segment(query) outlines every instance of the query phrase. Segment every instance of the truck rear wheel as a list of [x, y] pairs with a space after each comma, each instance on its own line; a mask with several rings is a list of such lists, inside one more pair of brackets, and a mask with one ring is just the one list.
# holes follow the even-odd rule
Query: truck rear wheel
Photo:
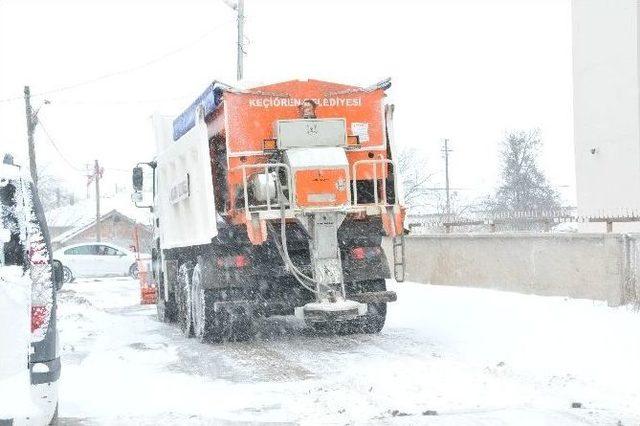
[[218, 299], [219, 294], [226, 290], [212, 290], [204, 288], [204, 282], [206, 274], [202, 266], [199, 262], [194, 268], [191, 281], [192, 287], [192, 314], [194, 335], [202, 341], [218, 343], [225, 341], [241, 341], [248, 340], [253, 334], [253, 324], [250, 317], [244, 312], [234, 312], [233, 315], [224, 309], [215, 310], [215, 304]]
[[[340, 334], [354, 334], [358, 333], [373, 334], [379, 333], [383, 328], [385, 323], [387, 311], [387, 302], [380, 302], [378, 303], [367, 303], [367, 313], [359, 318], [342, 323], [340, 329]], [[358, 282], [350, 289], [352, 293], [386, 291], [386, 283], [384, 279], [378, 279]]]

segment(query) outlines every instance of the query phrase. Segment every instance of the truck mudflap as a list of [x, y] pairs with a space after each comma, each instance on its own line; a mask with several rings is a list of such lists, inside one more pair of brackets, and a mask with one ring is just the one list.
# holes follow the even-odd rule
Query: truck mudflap
[[373, 248], [379, 248], [379, 254], [363, 260], [355, 260], [346, 252], [343, 258], [343, 270], [345, 282], [356, 282], [377, 279], [386, 279], [391, 278], [391, 275], [386, 255], [380, 246], [372, 247]]

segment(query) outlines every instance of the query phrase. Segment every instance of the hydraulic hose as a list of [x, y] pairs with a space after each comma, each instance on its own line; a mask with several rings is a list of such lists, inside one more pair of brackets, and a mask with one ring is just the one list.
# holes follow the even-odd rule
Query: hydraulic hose
[[[277, 180], [277, 190], [279, 201], [281, 217], [280, 232], [281, 230], [280, 243], [274, 238], [280, 254], [286, 266], [287, 266], [301, 286], [315, 294], [321, 294], [318, 290], [311, 288], [305, 281], [316, 286], [323, 286], [330, 290], [332, 290], [330, 286], [319, 282], [308, 276], [298, 269], [291, 259], [288, 251], [286, 233], [286, 214], [285, 205], [286, 199], [283, 194], [280, 182]], [[268, 224], [273, 233], [275, 233], [270, 223]]]
[[269, 223], [268, 226], [274, 236], [274, 240], [276, 244], [279, 253], [285, 264], [296, 280], [301, 286], [315, 294], [319, 294], [319, 292], [308, 285], [303, 281], [306, 279], [312, 282], [310, 283], [316, 284], [315, 282], [310, 280], [306, 275], [300, 273], [300, 272], [290, 259], [287, 259], [287, 255], [285, 254], [281, 244], [277, 239], [277, 234]]

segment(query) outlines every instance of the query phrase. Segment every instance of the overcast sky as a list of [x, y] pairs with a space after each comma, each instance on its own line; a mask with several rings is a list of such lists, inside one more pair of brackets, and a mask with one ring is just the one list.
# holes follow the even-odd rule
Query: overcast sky
[[[401, 147], [415, 147], [425, 153], [425, 169], [434, 174], [433, 185], [442, 186], [444, 164], [440, 151], [444, 137], [450, 139], [452, 151], [450, 162], [451, 184], [467, 199], [491, 191], [498, 181], [497, 145], [509, 129], [539, 128], [545, 145], [540, 162], [553, 185], [557, 185], [570, 203], [575, 203], [575, 177], [572, 134], [571, 42], [571, 9], [569, 0], [323, 1], [284, 1], [246, 0], [246, 81], [260, 83], [311, 78], [367, 86], [389, 76], [394, 80], [389, 99], [396, 104], [396, 143]], [[172, 115], [179, 113], [213, 80], [235, 83], [235, 13], [222, 0], [108, 1], [0, 0], [0, 148], [11, 151], [26, 165], [26, 128], [21, 88], [28, 83], [33, 92], [36, 109], [46, 99], [52, 101], [38, 113], [42, 123], [36, 134], [38, 161], [50, 173], [64, 176], [80, 195], [84, 193], [84, 165], [98, 159], [107, 169], [108, 184], [118, 181], [129, 183], [129, 169], [137, 162], [153, 158], [153, 138], [149, 116], [156, 110]], [[63, 156], [55, 151], [43, 129], [49, 134]]]

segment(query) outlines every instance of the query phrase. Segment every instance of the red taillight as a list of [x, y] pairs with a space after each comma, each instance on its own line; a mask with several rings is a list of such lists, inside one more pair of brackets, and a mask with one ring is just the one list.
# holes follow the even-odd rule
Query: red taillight
[[45, 306], [37, 305], [33, 305], [31, 309], [31, 331], [33, 332], [39, 329], [44, 324], [48, 314], [48, 312]]
[[230, 256], [216, 259], [217, 266], [223, 268], [240, 268], [244, 267], [248, 265], [248, 260], [246, 256], [242, 255], [238, 255], [234, 256]]
[[351, 257], [356, 260], [363, 260], [367, 258], [371, 258], [379, 256], [381, 253], [380, 247], [356, 247], [351, 249]]
[[238, 268], [244, 267], [247, 265], [247, 261], [246, 256], [240, 255], [236, 256], [235, 257], [235, 266]]
[[356, 247], [351, 250], [352, 257], [357, 260], [363, 260], [365, 257], [365, 249], [362, 247]]

